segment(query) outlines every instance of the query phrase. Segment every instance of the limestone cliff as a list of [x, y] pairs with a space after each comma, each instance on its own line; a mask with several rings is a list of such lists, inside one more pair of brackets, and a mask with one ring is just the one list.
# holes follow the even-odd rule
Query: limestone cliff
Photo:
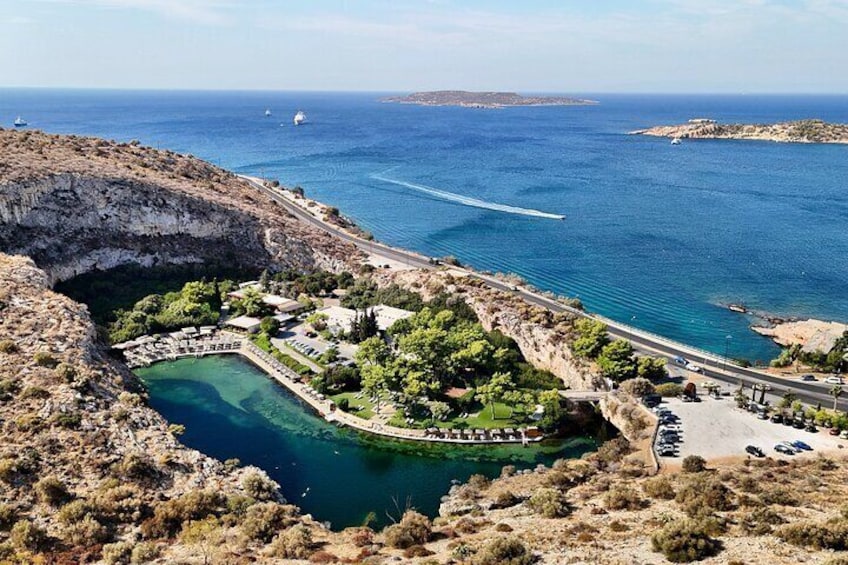
[[271, 267], [305, 269], [319, 267], [335, 270], [357, 255], [355, 249], [289, 216], [270, 199], [252, 189], [234, 175], [195, 158], [129, 144], [119, 144], [95, 139], [27, 132], [0, 130], [0, 251], [29, 256], [45, 271], [51, 284], [93, 269], [106, 269], [131, 262], [146, 266], [169, 263], [214, 263], [255, 268]]

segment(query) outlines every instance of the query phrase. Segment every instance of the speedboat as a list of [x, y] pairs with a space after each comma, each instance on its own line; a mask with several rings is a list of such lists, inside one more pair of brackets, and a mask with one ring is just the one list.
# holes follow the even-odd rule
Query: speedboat
[[265, 111], [265, 115], [266, 117], [270, 117], [272, 114], [271, 110], [270, 109], [266, 109]]
[[15, 119], [14, 123], [14, 127], [24, 127], [28, 125], [27, 121], [26, 121], [19, 116]]
[[300, 125], [305, 122], [306, 118], [306, 114], [302, 111], [298, 111], [295, 115], [293, 119], [293, 122], [295, 126]]
[[677, 145], [681, 144], [681, 139], [678, 137], [672, 138], [671, 145]]

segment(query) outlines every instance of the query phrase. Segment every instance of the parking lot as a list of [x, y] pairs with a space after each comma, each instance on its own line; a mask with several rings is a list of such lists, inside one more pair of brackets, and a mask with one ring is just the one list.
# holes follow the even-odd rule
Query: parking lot
[[[746, 458], [745, 446], [752, 445], [758, 447], [769, 457], [777, 458], [810, 457], [818, 453], [836, 451], [847, 445], [848, 441], [829, 435], [827, 428], [820, 428], [814, 433], [758, 419], [757, 415], [738, 408], [731, 397], [712, 398], [703, 396], [701, 402], [684, 402], [679, 399], [666, 399], [660, 405], [679, 418], [678, 422], [659, 427], [658, 442], [664, 430], [676, 430], [679, 437], [675, 456], [660, 456], [661, 463], [672, 466], [679, 465], [683, 458], [689, 455], [700, 455], [709, 462], [737, 457]], [[801, 440], [814, 449], [793, 455], [784, 455], [775, 451], [774, 446], [783, 441]]]

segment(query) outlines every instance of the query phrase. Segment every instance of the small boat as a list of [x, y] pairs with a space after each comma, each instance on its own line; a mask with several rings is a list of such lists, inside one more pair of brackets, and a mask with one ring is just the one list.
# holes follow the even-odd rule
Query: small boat
[[266, 117], [270, 117], [272, 114], [271, 110], [270, 109], [266, 109], [265, 111], [265, 115]]
[[298, 111], [295, 115], [293, 119], [293, 122], [295, 126], [300, 125], [306, 121], [306, 116], [304, 112], [302, 111]]
[[741, 313], [747, 313], [748, 311], [746, 307], [744, 306], [745, 305], [732, 303], [728, 305], [728, 309], [734, 312]]
[[23, 119], [22, 118], [21, 116], [17, 116], [17, 117], [14, 122], [14, 126], [17, 127], [24, 127], [28, 125], [27, 121]]
[[677, 145], [681, 144], [681, 139], [678, 137], [672, 138], [671, 145]]

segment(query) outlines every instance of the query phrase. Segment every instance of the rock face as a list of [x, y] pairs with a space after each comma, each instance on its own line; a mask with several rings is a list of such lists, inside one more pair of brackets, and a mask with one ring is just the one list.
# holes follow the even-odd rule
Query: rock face
[[51, 284], [93, 269], [106, 269], [133, 262], [144, 266], [201, 262], [251, 268], [268, 267], [306, 269], [317, 267], [337, 270], [357, 254], [354, 249], [278, 210], [277, 205], [229, 173], [194, 158], [128, 144], [116, 144], [93, 139], [47, 135], [36, 132], [0, 131], [0, 252], [30, 256], [46, 273]]
[[685, 139], [722, 139], [759, 140], [794, 143], [835, 143], [844, 144], [848, 143], [848, 124], [832, 124], [817, 120], [804, 120], [771, 124], [718, 124], [711, 120], [694, 120], [687, 124], [668, 126], [658, 126], [632, 132], [632, 134]]

